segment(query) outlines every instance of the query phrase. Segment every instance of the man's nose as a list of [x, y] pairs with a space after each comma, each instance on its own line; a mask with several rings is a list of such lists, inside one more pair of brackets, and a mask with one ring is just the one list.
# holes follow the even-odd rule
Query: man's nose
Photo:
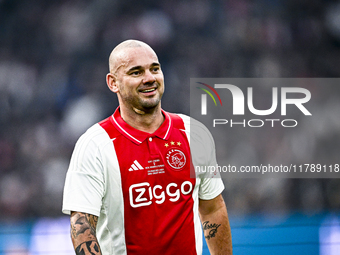
[[143, 78], [143, 82], [144, 84], [147, 83], [152, 83], [156, 81], [154, 74], [149, 71], [151, 70], [147, 70], [147, 72], [146, 70]]

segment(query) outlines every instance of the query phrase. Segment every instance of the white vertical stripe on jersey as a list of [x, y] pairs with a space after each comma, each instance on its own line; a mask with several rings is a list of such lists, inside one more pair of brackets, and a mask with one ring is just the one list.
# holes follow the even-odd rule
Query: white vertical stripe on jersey
[[[198, 255], [202, 254], [203, 245], [202, 236], [202, 228], [200, 218], [198, 211], [199, 201], [198, 194], [200, 182], [200, 178], [196, 178], [196, 181], [194, 189], [192, 194], [194, 202], [193, 211], [195, 233], [196, 247], [196, 251]], [[184, 132], [185, 132], [190, 146], [190, 118], [187, 116], [180, 114], [178, 114], [182, 119], [184, 123], [185, 128]]]
[[[108, 138], [106, 145], [102, 147], [101, 153], [107, 155], [102, 157], [103, 159], [104, 172], [106, 183], [106, 190], [102, 205], [101, 214], [98, 220], [98, 225], [104, 226], [101, 228], [97, 229], [97, 235], [101, 237], [101, 244], [102, 254], [127, 255], [125, 240], [124, 211], [124, 201], [122, 189], [121, 174], [118, 160], [114, 146], [114, 144], [108, 136], [105, 130], [103, 130]], [[99, 224], [99, 220], [103, 220], [103, 224]]]

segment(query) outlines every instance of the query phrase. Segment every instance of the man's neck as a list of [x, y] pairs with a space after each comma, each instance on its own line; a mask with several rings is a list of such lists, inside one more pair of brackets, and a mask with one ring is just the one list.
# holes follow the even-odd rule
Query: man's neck
[[162, 113], [160, 103], [158, 106], [151, 111], [145, 112], [135, 108], [130, 108], [124, 107], [122, 104], [120, 107], [120, 114], [123, 120], [128, 124], [134, 128], [144, 132], [150, 133], [151, 134], [155, 132], [162, 124], [165, 118]]

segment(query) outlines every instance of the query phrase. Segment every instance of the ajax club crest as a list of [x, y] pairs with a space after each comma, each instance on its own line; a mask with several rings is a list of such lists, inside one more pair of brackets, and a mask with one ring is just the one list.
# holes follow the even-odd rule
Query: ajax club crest
[[186, 157], [184, 153], [180, 150], [175, 148], [176, 149], [171, 149], [167, 152], [166, 156], [166, 160], [168, 164], [173, 170], [178, 171], [182, 170], [184, 167], [186, 163]]

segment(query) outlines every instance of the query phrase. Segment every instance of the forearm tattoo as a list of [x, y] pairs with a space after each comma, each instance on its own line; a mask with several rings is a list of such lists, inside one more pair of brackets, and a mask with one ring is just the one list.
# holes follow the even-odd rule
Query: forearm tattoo
[[98, 242], [96, 238], [96, 228], [98, 217], [93, 215], [77, 212], [71, 214], [71, 236], [75, 247], [75, 251], [77, 255], [97, 255], [101, 254], [100, 249]]
[[209, 240], [214, 237], [215, 237], [219, 227], [221, 226], [221, 224], [211, 223], [208, 222], [210, 221], [206, 221], [202, 223], [204, 232], [205, 234], [207, 229], [208, 234], [206, 235], [205, 236], [206, 239]]
[[75, 249], [76, 255], [85, 255], [89, 254], [94, 255], [101, 254], [100, 251], [99, 246], [97, 242], [92, 240], [81, 244]]

